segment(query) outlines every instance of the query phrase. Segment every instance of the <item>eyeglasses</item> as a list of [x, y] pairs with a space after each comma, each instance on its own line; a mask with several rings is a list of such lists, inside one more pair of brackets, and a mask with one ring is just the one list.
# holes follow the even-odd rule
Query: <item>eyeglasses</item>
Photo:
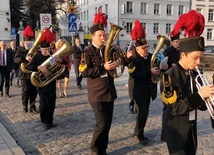
[[146, 50], [144, 49], [149, 49], [151, 47], [149, 46], [144, 46], [146, 47], [141, 47], [141, 49]]

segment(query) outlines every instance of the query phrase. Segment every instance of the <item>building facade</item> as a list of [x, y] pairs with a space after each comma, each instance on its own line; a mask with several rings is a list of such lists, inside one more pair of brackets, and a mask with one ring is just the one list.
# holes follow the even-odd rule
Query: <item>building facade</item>
[[[214, 0], [193, 0], [192, 3], [192, 9], [193, 9], [199, 12], [204, 15], [205, 19], [205, 27], [204, 31], [202, 35], [205, 39], [205, 44], [208, 48], [208, 53], [210, 50], [214, 49]], [[208, 47], [213, 47], [211, 48]]]
[[10, 5], [9, 0], [1, 0], [0, 11], [0, 24], [1, 22], [0, 27], [0, 40], [4, 41], [8, 41], [12, 39], [11, 32], [11, 20]]
[[[180, 15], [190, 10], [190, 0], [173, 0], [169, 1], [153, 0], [146, 0], [142, 1], [138, 0], [107, 0], [109, 1], [101, 0], [77, 0], [77, 6], [81, 9], [78, 13], [79, 17], [79, 20], [82, 24], [86, 34], [85, 36], [88, 36], [90, 25], [91, 27], [94, 17], [94, 15], [99, 7], [108, 17], [108, 23], [114, 23], [115, 24], [123, 28], [120, 32], [116, 40], [115, 39], [115, 44], [119, 44], [122, 47], [126, 46], [131, 41], [130, 32], [132, 29], [134, 21], [137, 19], [141, 22], [144, 28], [146, 33], [146, 37], [149, 44], [152, 48], [156, 46], [157, 42], [157, 36], [162, 35], [168, 37], [169, 34]], [[110, 24], [108, 24], [106, 32], [109, 32], [110, 28]]]

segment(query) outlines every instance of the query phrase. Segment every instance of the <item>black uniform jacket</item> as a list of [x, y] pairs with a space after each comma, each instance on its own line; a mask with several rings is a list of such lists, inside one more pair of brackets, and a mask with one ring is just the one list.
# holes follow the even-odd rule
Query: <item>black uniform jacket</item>
[[[162, 127], [161, 140], [167, 142], [169, 145], [184, 149], [193, 147], [193, 141], [195, 144], [195, 149], [197, 146], [196, 119], [198, 118], [195, 118], [195, 120], [189, 120], [189, 112], [193, 110], [195, 110], [195, 116], [197, 116], [197, 110], [194, 109], [206, 110], [206, 106], [204, 101], [200, 96], [197, 91], [196, 85], [195, 84], [195, 80], [194, 80], [198, 72], [192, 71], [193, 93], [191, 93], [190, 84], [190, 79], [187, 71], [186, 71], [181, 67], [179, 63], [176, 64], [176, 65], [165, 72], [165, 74], [168, 74], [171, 78], [171, 83], [172, 89], [176, 91], [177, 97], [177, 99], [171, 104], [167, 104], [169, 105], [164, 104], [162, 120]], [[161, 94], [163, 91], [163, 82], [161, 79], [160, 86]]]
[[148, 53], [148, 55], [146, 59], [145, 59], [142, 57], [136, 52], [134, 52], [131, 62], [132, 64], [135, 68], [134, 70], [130, 75], [134, 80], [133, 97], [134, 100], [140, 100], [144, 95], [146, 96], [150, 95], [153, 101], [156, 98], [157, 94], [157, 84], [152, 83], [151, 78], [151, 70], [150, 65], [152, 54], [150, 53]]
[[[101, 57], [100, 52], [101, 51], [94, 46], [92, 45], [87, 47], [86, 47], [83, 52], [85, 53], [87, 68], [87, 69], [82, 72], [82, 76], [87, 79], [88, 98], [89, 102], [109, 102], [114, 101], [117, 97], [116, 91], [114, 83], [114, 78], [111, 77], [105, 69], [104, 66], [104, 58], [105, 57]], [[100, 77], [104, 74], [108, 74], [107, 75], [106, 77]], [[104, 49], [101, 50], [104, 51]], [[104, 56], [104, 52], [103, 55]]]
[[[19, 47], [14, 57], [14, 62], [18, 64], [25, 63], [27, 66], [28, 62], [25, 58], [28, 52], [28, 50], [23, 47]], [[20, 79], [29, 79], [31, 74], [32, 73], [24, 73], [20, 68], [20, 77], [19, 75]]]
[[80, 50], [79, 47], [75, 46], [77, 45], [72, 46], [73, 50], [73, 61], [74, 65], [78, 66], [80, 64], [81, 58], [81, 54], [83, 50], [85, 47], [83, 44], [80, 44], [81, 48]]
[[168, 48], [164, 51], [164, 56], [168, 56], [168, 68], [171, 68], [173, 63], [177, 63], [179, 61], [180, 57], [180, 51], [178, 50], [173, 46], [172, 46]]

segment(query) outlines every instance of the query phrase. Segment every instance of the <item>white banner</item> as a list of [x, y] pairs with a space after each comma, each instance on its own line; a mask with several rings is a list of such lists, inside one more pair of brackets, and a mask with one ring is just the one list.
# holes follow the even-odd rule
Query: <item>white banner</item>
[[49, 27], [52, 25], [51, 14], [48, 14], [40, 13], [40, 23], [42, 31], [44, 29], [42, 28]]

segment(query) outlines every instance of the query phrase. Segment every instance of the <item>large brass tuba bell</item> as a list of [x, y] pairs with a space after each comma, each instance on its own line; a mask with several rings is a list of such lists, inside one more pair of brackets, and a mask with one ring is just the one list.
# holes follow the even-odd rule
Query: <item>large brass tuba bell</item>
[[[110, 70], [108, 71], [111, 76], [115, 78], [116, 78], [120, 77], [123, 73], [125, 68], [124, 63], [124, 57], [122, 49], [118, 46], [114, 45], [114, 47], [112, 44], [121, 30], [122, 30], [122, 28], [112, 23], [110, 23], [111, 27], [109, 35], [107, 40], [105, 49], [104, 54], [104, 59], [105, 63], [111, 60], [117, 62], [118, 66], [116, 69], [112, 70]], [[113, 49], [114, 49], [118, 52], [114, 52], [112, 56], [111, 54], [113, 53], [111, 52]], [[120, 68], [120, 74], [117, 73], [117, 68]]]
[[44, 62], [40, 65], [42, 66], [46, 66], [47, 70], [49, 71], [49, 75], [48, 76], [44, 76], [44, 75], [41, 71], [35, 72], [32, 73], [30, 79], [32, 84], [37, 87], [43, 87], [47, 85], [58, 78], [64, 71], [65, 69], [65, 65], [60, 64], [56, 63], [52, 65], [51, 66], [50, 60], [55, 57], [59, 57], [62, 58], [63, 56], [72, 54], [72, 52], [73, 52], [70, 44], [64, 39], [63, 38], [64, 45], [63, 43], [62, 47], [58, 50]]
[[[167, 37], [160, 35], [157, 36], [158, 42], [158, 43], [156, 47], [154, 52], [153, 53], [151, 60], [150, 65], [151, 68], [158, 67], [159, 69], [160, 61], [155, 60], [157, 59], [157, 56], [159, 52], [162, 48], [163, 46], [170, 43], [169, 39]], [[157, 76], [152, 75], [151, 80], [154, 84], [158, 83], [159, 79], [160, 81], [161, 75], [155, 75]]]
[[[40, 43], [40, 41], [39, 41], [43, 33], [43, 31], [39, 30], [38, 31], [38, 35], [33, 45], [30, 49], [27, 54], [28, 57], [29, 55], [33, 57], [36, 53], [37, 51], [37, 49]], [[26, 73], [30, 73], [33, 71], [29, 71], [27, 68], [27, 63], [21, 63], [20, 67], [22, 71], [22, 72]]]

